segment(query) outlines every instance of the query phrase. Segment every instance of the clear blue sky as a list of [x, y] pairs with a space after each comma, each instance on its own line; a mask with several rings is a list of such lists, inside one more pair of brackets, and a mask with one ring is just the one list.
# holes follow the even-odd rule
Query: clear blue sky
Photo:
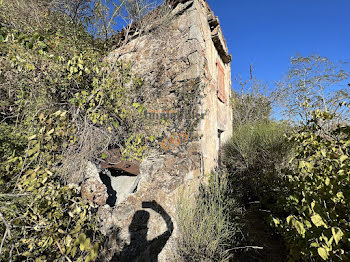
[[233, 57], [232, 66], [232, 75], [239, 73], [246, 76], [249, 71], [249, 64], [254, 63], [256, 77], [264, 81], [272, 83], [288, 71], [289, 58], [297, 53], [304, 55], [316, 53], [334, 60], [341, 60], [350, 62], [350, 0], [265, 0], [206, 0], [219, 18], [228, 46], [229, 50]]

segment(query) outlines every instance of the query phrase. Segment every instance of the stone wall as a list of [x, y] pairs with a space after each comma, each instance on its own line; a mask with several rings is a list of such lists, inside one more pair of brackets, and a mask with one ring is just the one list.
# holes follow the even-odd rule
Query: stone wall
[[[148, 111], [185, 110], [195, 110], [199, 113], [205, 113], [205, 117], [199, 123], [185, 149], [170, 151], [153, 150], [140, 166], [140, 180], [136, 191], [115, 207], [104, 206], [98, 209], [103, 228], [106, 233], [118, 228], [118, 243], [112, 237], [111, 249], [117, 252], [112, 256], [114, 261], [153, 261], [157, 256], [160, 261], [169, 261], [175, 257], [176, 239], [179, 234], [176, 222], [176, 207], [178, 198], [184, 188], [188, 188], [195, 194], [204, 176], [217, 166], [219, 145], [228, 139], [232, 131], [232, 115], [230, 103], [231, 92], [230, 57], [217, 19], [204, 0], [172, 1], [170, 11], [157, 20], [147, 25], [142, 32], [131, 35], [128, 43], [112, 52], [108, 58], [111, 64], [117, 60], [132, 63], [132, 70], [144, 79], [142, 102]], [[189, 133], [187, 121], [165, 126], [158, 122], [153, 124], [154, 129], [170, 135], [174, 132]], [[106, 260], [111, 259], [113, 252], [106, 254]], [[219, 100], [218, 93], [220, 80], [222, 86]], [[192, 100], [186, 102], [186, 98], [194, 96]], [[218, 74], [220, 67], [222, 76]]]
[[[204, 57], [207, 61], [205, 69], [205, 77], [201, 80], [206, 83], [205, 96], [202, 109], [207, 115], [200, 125], [200, 132], [203, 136], [201, 143], [201, 151], [203, 155], [204, 169], [204, 173], [207, 173], [217, 166], [219, 147], [229, 139], [232, 133], [232, 117], [231, 96], [231, 67], [229, 63], [231, 61], [224, 38], [222, 34], [218, 19], [209, 8], [205, 1], [195, 1], [196, 11], [192, 12], [193, 16], [192, 20], [194, 24], [199, 27], [203, 40]], [[223, 68], [224, 78], [224, 101], [218, 99], [218, 77], [219, 67]], [[218, 41], [222, 50], [218, 49], [213, 40]], [[217, 22], [209, 24], [210, 19]]]

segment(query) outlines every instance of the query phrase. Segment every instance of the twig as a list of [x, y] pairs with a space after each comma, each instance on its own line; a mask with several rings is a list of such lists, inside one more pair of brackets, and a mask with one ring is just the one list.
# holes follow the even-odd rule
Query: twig
[[2, 213], [0, 211], [0, 218], [3, 222], [5, 224], [6, 230], [7, 231], [9, 236], [11, 237], [11, 233], [10, 229], [11, 227], [10, 226], [5, 219]]
[[10, 262], [12, 261], [12, 254], [14, 247], [14, 245], [12, 245], [11, 249], [9, 254]]
[[67, 260], [67, 261], [72, 262], [68, 256], [64, 254], [64, 253], [59, 243], [56, 241], [56, 245], [57, 245], [61, 253]]
[[271, 211], [270, 210], [258, 209], [258, 210], [262, 212], [271, 213]]
[[31, 194], [0, 194], [0, 197], [19, 197], [24, 196], [28, 196]]
[[3, 245], [7, 235], [10, 237], [11, 237], [10, 225], [7, 222], [4, 217], [2, 213], [0, 211], [0, 218], [3, 222], [6, 228], [3, 239], [2, 240], [0, 247], [0, 256], [2, 253]]
[[246, 204], [260, 204], [260, 201], [251, 201], [253, 202], [249, 202]]
[[263, 249], [263, 247], [255, 246], [246, 246], [242, 247], [236, 247], [229, 250], [233, 250], [244, 249], [248, 248], [257, 249], [261, 249], [259, 250]]

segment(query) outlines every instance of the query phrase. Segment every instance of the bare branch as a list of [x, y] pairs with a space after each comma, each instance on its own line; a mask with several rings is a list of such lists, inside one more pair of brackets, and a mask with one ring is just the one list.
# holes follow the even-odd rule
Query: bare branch
[[8, 234], [9, 237], [11, 237], [11, 229], [10, 231], [11, 227], [10, 226], [5, 219], [2, 213], [0, 211], [0, 218], [4, 224], [6, 228], [5, 231], [0, 247], [0, 256], [2, 253], [3, 245], [5, 240]]

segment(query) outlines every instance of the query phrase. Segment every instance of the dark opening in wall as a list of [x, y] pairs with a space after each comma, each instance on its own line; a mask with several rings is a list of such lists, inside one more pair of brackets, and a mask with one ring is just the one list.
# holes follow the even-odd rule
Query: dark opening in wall
[[222, 133], [225, 131], [223, 130], [218, 129], [218, 133], [219, 147], [218, 162], [218, 166], [220, 167], [222, 163], [220, 162], [222, 162], [221, 155], [222, 139]]
[[125, 200], [129, 195], [136, 192], [140, 178], [140, 175], [136, 176], [133, 174], [121, 170], [111, 169], [103, 169], [100, 175], [101, 181], [105, 184], [107, 188], [108, 198], [106, 202], [109, 206], [113, 207], [118, 204]]
[[111, 181], [111, 177], [104, 173], [100, 173], [100, 177], [103, 183], [106, 185], [107, 189], [108, 197], [106, 202], [109, 206], [114, 207], [116, 203], [117, 197], [117, 192], [113, 189]]

